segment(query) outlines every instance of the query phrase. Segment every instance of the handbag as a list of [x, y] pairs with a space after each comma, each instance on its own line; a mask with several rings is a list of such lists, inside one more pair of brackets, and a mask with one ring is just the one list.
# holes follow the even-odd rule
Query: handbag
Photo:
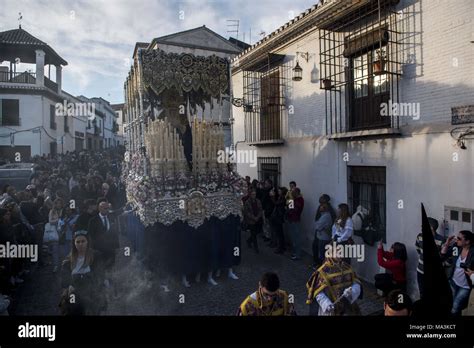
[[57, 242], [59, 241], [59, 237], [56, 226], [49, 223], [48, 222], [45, 226], [43, 241], [44, 243]]

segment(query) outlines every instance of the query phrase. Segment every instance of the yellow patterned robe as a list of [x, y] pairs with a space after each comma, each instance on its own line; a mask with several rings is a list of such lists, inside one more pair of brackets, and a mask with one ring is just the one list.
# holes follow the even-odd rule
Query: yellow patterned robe
[[294, 307], [292, 303], [289, 303], [289, 298], [287, 293], [282, 290], [278, 290], [276, 294], [272, 296], [264, 295], [258, 290], [246, 298], [240, 306], [238, 315], [245, 316], [274, 316], [295, 315]]
[[[316, 296], [322, 292], [334, 303], [338, 299], [341, 297], [345, 289], [352, 286], [354, 282], [361, 284], [355, 273], [352, 269], [350, 265], [344, 262], [335, 262], [332, 260], [326, 260], [321, 267], [312, 274], [306, 285], [308, 291], [308, 295], [306, 303], [309, 304], [316, 300]], [[354, 303], [351, 308], [355, 315], [358, 313], [358, 306]]]

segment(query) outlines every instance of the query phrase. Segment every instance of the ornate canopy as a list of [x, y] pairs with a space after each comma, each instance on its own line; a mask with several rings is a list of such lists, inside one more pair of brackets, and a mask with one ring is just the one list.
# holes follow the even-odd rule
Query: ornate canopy
[[142, 50], [143, 78], [144, 86], [151, 89], [156, 95], [160, 95], [164, 91], [170, 89], [175, 89], [181, 95], [188, 94], [191, 92], [202, 95], [206, 99], [210, 97], [217, 98], [221, 95], [225, 95], [229, 93], [229, 63], [227, 59], [214, 55], [206, 57], [202, 56], [196, 56], [186, 53], [167, 53], [158, 49]]

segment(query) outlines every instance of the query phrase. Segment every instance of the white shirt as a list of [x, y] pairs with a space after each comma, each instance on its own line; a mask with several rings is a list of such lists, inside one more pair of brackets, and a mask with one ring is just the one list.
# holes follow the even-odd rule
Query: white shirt
[[90, 272], [90, 268], [89, 266], [83, 267], [84, 266], [85, 258], [84, 256], [78, 256], [78, 258], [76, 264], [76, 265], [72, 271], [72, 274], [85, 274]]
[[351, 236], [352, 238], [353, 229], [353, 225], [352, 218], [348, 217], [343, 228], [335, 223], [332, 228], [332, 238], [336, 240], [338, 243], [347, 241]]
[[[326, 294], [322, 291], [315, 298], [319, 305], [318, 316], [327, 316], [331, 314], [329, 312], [328, 314], [328, 309], [329, 305], [333, 304], [333, 303]], [[351, 287], [352, 289], [352, 295], [350, 299], [348, 299], [351, 304], [355, 302], [359, 297], [361, 293], [361, 288], [359, 283], [354, 282]]]
[[100, 219], [101, 217], [102, 224], [106, 227], [106, 231], [108, 232], [110, 228], [110, 224], [107, 216], [102, 216], [104, 215], [99, 214]]
[[73, 188], [74, 187], [79, 185], [79, 184], [72, 176], [69, 180], [68, 187], [69, 185], [69, 187], [70, 192]]
[[465, 273], [463, 268], [460, 267], [460, 264], [465, 262], [467, 258], [461, 259], [460, 255], [457, 260], [455, 268], [452, 279], [456, 285], [463, 288], [470, 289], [470, 287], [467, 281]]

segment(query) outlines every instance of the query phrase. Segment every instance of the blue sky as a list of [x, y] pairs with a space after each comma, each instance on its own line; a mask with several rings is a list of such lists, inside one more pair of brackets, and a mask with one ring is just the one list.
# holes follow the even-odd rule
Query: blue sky
[[123, 83], [128, 72], [134, 46], [137, 41], [150, 42], [153, 38], [205, 25], [226, 38], [233, 34], [228, 33], [228, 19], [240, 19], [240, 28], [239, 39], [243, 40], [244, 32], [246, 42], [250, 42], [249, 34], [252, 30], [252, 44], [261, 38], [260, 32], [268, 34], [292, 18], [313, 5], [318, 0], [235, 0], [231, 1], [217, 0], [190, 0], [184, 1], [162, 0], [82, 0], [75, 1], [57, 0], [0, 0], [0, 31], [18, 28], [18, 12], [22, 13], [22, 28], [48, 44], [69, 63], [63, 70], [63, 89], [74, 95], [80, 95], [101, 97], [113, 103], [123, 102]]

